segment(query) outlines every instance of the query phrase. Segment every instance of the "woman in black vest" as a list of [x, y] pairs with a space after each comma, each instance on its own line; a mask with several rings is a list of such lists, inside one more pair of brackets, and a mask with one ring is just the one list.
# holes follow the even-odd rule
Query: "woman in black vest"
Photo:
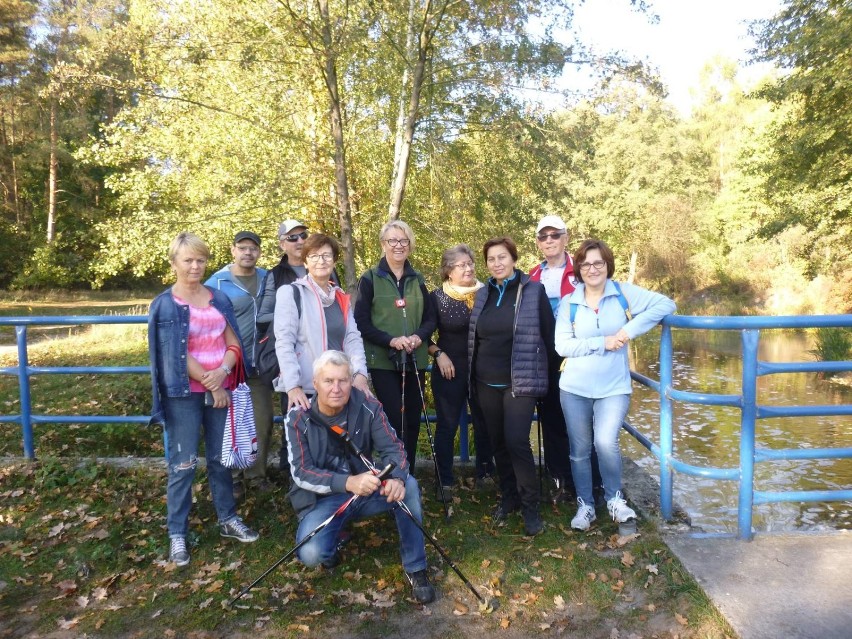
[[536, 535], [542, 531], [543, 525], [539, 512], [540, 493], [530, 441], [531, 422], [537, 399], [547, 393], [549, 359], [557, 357], [553, 349], [554, 331], [554, 318], [543, 284], [533, 281], [514, 266], [518, 255], [515, 242], [510, 237], [497, 237], [485, 243], [483, 252], [490, 275], [485, 287], [477, 292], [469, 328], [469, 349], [471, 385], [484, 419], [493, 450], [500, 486], [501, 498], [492, 515], [494, 521], [504, 521], [511, 512], [522, 510], [526, 535]]
[[436, 328], [436, 316], [422, 275], [413, 269], [408, 259], [415, 246], [413, 230], [401, 219], [385, 223], [379, 235], [384, 255], [377, 265], [362, 275], [358, 284], [358, 298], [354, 311], [355, 319], [364, 342], [368, 368], [376, 396], [382, 404], [391, 424], [402, 439], [412, 472], [415, 467], [417, 443], [423, 406], [418, 388], [423, 389], [425, 382], [424, 372], [428, 362], [427, 341]]

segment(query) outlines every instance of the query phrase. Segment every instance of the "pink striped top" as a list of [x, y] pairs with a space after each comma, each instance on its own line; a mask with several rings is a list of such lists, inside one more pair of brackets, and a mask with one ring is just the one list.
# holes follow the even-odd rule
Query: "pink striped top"
[[[227, 347], [224, 336], [226, 325], [226, 321], [223, 315], [213, 306], [197, 307], [192, 305], [173, 294], [176, 303], [189, 306], [190, 313], [188, 347], [188, 354], [197, 360], [205, 370], [212, 370], [221, 366]], [[205, 392], [205, 387], [199, 381], [190, 379], [190, 392]], [[226, 380], [222, 387], [228, 388], [230, 380]]]

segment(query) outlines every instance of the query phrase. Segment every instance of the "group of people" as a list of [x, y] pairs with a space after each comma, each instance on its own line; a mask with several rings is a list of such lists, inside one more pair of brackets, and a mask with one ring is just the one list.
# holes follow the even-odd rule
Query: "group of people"
[[[273, 391], [278, 393], [285, 422], [280, 466], [292, 478], [289, 497], [298, 517], [299, 559], [307, 565], [335, 566], [349, 536], [345, 523], [350, 519], [392, 510], [399, 531], [402, 562], [417, 601], [428, 604], [436, 594], [428, 579], [422, 528], [419, 486], [413, 475], [424, 399], [425, 373], [429, 365], [437, 418], [434, 444], [437, 475], [446, 493], [455, 487], [454, 442], [461, 414], [469, 408], [474, 428], [477, 481], [496, 475], [500, 497], [491, 517], [500, 522], [520, 510], [526, 535], [541, 533], [540, 490], [530, 438], [535, 410], [542, 425], [545, 460], [557, 501], [575, 492], [578, 506], [571, 528], [587, 530], [596, 517], [594, 489], [600, 486], [610, 514], [619, 523], [636, 516], [623, 498], [618, 433], [628, 408], [631, 389], [626, 345], [676, 309], [666, 296], [614, 280], [614, 254], [602, 240], [585, 240], [572, 258], [567, 251], [569, 236], [564, 220], [550, 214], [537, 224], [536, 242], [544, 260], [528, 274], [517, 269], [518, 249], [511, 237], [497, 237], [486, 242], [481, 251], [489, 276], [484, 283], [476, 279], [476, 253], [463, 243], [444, 250], [441, 262], [442, 284], [432, 292], [409, 260], [416, 243], [412, 229], [400, 219], [386, 223], [380, 233], [382, 259], [360, 277], [356, 303], [340, 287], [335, 268], [340, 249], [336, 239], [290, 219], [279, 226], [280, 263], [268, 272], [257, 266], [262, 240], [247, 230], [234, 236], [233, 262], [202, 283], [209, 251], [198, 237], [182, 232], [172, 243], [168, 255], [177, 281], [151, 304], [149, 332], [154, 400], [153, 420], [164, 423], [169, 469], [167, 500], [170, 560], [181, 566], [190, 562], [186, 538], [198, 444], [203, 429], [211, 492], [222, 535], [248, 543], [259, 538], [236, 514], [235, 505], [245, 489], [267, 490], [266, 465], [272, 435]], [[244, 366], [253, 401], [258, 433], [258, 463], [239, 475], [221, 465], [221, 444], [229, 396], [227, 391], [234, 366]], [[271, 389], [261, 381], [256, 362], [257, 344], [271, 323], [280, 372]], [[391, 466], [390, 475], [381, 481], [357, 453]], [[331, 523], [315, 529], [335, 512]]]

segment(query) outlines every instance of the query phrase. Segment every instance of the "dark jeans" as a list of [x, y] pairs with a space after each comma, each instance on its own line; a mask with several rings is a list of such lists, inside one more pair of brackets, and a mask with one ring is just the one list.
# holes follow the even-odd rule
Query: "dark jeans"
[[525, 511], [537, 511], [540, 499], [539, 485], [530, 440], [531, 423], [536, 401], [535, 397], [513, 397], [510, 388], [495, 388], [476, 381], [476, 400], [479, 404], [493, 449], [503, 504], [512, 507], [522, 505]]
[[[423, 404], [421, 400], [421, 390], [425, 388], [425, 373], [422, 371], [418, 373], [410, 366], [406, 371], [404, 385], [402, 372], [379, 369], [370, 369], [369, 371], [376, 397], [381, 403], [390, 423], [403, 443], [410, 466], [410, 472], [414, 473]], [[402, 402], [403, 390], [405, 403], [404, 420]]]
[[[454, 483], [453, 463], [454, 459], [454, 443], [462, 411], [466, 409], [468, 398], [468, 381], [466, 372], [457, 370], [454, 379], [445, 379], [435, 365], [431, 375], [431, 383], [437, 418], [435, 437], [435, 452], [441, 483], [446, 486]], [[470, 402], [471, 415], [474, 432], [476, 474], [477, 478], [491, 474], [494, 469], [490, 442], [480, 413], [474, 402]]]

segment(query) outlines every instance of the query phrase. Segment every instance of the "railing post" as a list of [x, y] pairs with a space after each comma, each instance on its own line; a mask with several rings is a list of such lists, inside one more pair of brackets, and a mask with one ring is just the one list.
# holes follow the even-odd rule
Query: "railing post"
[[31, 398], [27, 344], [27, 325], [20, 325], [15, 327], [18, 356], [18, 370], [21, 423], [24, 452], [24, 456], [31, 460], [35, 460], [34, 445], [34, 440], [31, 417]]
[[753, 539], [752, 526], [752, 517], [754, 494], [754, 465], [756, 418], [757, 414], [757, 393], [756, 388], [759, 329], [744, 329], [742, 333], [742, 358], [743, 362], [740, 449], [740, 473], [738, 507], [738, 539], [749, 540]]
[[672, 401], [669, 395], [673, 381], [673, 349], [671, 327], [663, 324], [660, 345], [660, 449], [661, 514], [664, 520], [671, 520], [673, 513], [673, 473], [670, 463], [673, 453]]

